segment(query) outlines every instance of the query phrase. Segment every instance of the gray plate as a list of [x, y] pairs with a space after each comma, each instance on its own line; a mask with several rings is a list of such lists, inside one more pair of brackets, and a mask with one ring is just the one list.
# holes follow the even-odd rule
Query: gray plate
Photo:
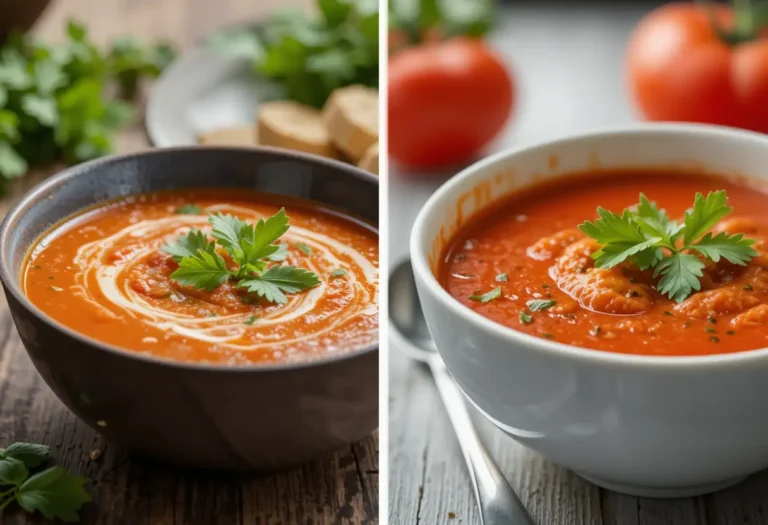
[[278, 89], [273, 84], [252, 75], [248, 61], [225, 58], [203, 47], [197, 47], [173, 62], [160, 78], [152, 91], [147, 107], [146, 126], [152, 144], [157, 147], [185, 146], [198, 144], [198, 135], [219, 129], [255, 122], [255, 113], [258, 102], [276, 98]]

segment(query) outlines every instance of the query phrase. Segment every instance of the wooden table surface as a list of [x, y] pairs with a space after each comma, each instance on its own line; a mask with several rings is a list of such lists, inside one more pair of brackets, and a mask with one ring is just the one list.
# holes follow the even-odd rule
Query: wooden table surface
[[[507, 4], [492, 40], [517, 73], [519, 92], [517, 118], [497, 143], [496, 149], [538, 141], [601, 127], [631, 123], [636, 119], [625, 94], [622, 73], [622, 56], [630, 29], [650, 7], [639, 2], [563, 2], [514, 0]], [[748, 525], [768, 524], [768, 471], [754, 476], [736, 487], [708, 496], [675, 500], [656, 500], [636, 498], [602, 490], [522, 447], [471, 410], [484, 440], [538, 525]], [[427, 370], [409, 361], [394, 345], [390, 345], [389, 504], [390, 524], [402, 525], [480, 524], [466, 468], [449, 421]], [[409, 233], [416, 213], [440, 182], [391, 169], [389, 190], [390, 212], [389, 225], [390, 265], [407, 257]]]
[[[20, 342], [3, 297], [0, 301], [0, 447], [18, 440], [49, 444], [56, 462], [89, 479], [88, 488], [95, 499], [80, 514], [84, 524], [167, 525], [359, 525], [378, 523], [378, 443], [375, 435], [316, 462], [293, 471], [266, 477], [248, 475], [186, 471], [136, 458], [114, 445], [102, 441], [97, 433], [78, 421], [54, 396], [37, 374]], [[162, 37], [187, 48], [211, 30], [265, 16], [278, 6], [314, 4], [311, 0], [107, 0], [59, 0], [53, 2], [33, 31], [44, 38], [60, 38], [67, 17], [75, 17], [84, 22], [97, 40], [103, 42], [117, 36]], [[119, 140], [119, 152], [131, 152], [149, 147], [142, 125], [138, 124], [122, 134]], [[3, 211], [43, 173], [33, 173], [14, 187], [11, 195], [0, 201]], [[25, 513], [9, 510], [0, 519], [2, 524], [44, 523], [38, 514], [32, 519]], [[90, 461], [89, 454], [96, 448], [104, 451], [98, 461]]]

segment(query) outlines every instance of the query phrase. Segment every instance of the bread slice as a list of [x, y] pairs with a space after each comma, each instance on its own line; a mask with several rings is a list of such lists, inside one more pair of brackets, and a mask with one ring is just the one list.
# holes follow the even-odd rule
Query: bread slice
[[332, 141], [354, 164], [359, 163], [369, 148], [378, 141], [378, 94], [377, 90], [360, 85], [352, 85], [334, 91], [323, 109], [323, 117]]
[[366, 152], [363, 157], [359, 162], [358, 167], [378, 175], [379, 159], [378, 143], [372, 145]]
[[243, 146], [253, 146], [257, 144], [256, 131], [252, 125], [247, 126], [241, 126], [216, 130], [212, 132], [203, 134], [198, 137], [198, 143], [206, 145]]
[[337, 158], [338, 154], [332, 144], [327, 130], [324, 124], [321, 113], [314, 108], [290, 101], [274, 101], [260, 104], [257, 111], [257, 132], [260, 145], [280, 147], [333, 158]]

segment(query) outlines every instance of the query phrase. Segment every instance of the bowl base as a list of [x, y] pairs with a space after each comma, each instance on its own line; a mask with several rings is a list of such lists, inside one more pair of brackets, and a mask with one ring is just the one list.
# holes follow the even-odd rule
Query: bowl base
[[579, 476], [600, 487], [611, 491], [632, 496], [639, 497], [663, 499], [692, 497], [714, 492], [719, 491], [739, 483], [744, 480], [747, 476], [743, 476], [715, 483], [685, 487], [648, 487], [618, 484], [610, 481], [606, 481], [576, 472]]

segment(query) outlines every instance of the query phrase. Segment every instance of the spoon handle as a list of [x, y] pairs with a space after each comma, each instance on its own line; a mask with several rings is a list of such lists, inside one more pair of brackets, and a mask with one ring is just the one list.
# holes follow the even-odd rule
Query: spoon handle
[[436, 355], [429, 359], [429, 365], [457, 436], [468, 467], [479, 508], [483, 525], [534, 525], [532, 519], [488, 452], [479, 437], [471, 419], [461, 392], [458, 386], [450, 375], [441, 358]]

